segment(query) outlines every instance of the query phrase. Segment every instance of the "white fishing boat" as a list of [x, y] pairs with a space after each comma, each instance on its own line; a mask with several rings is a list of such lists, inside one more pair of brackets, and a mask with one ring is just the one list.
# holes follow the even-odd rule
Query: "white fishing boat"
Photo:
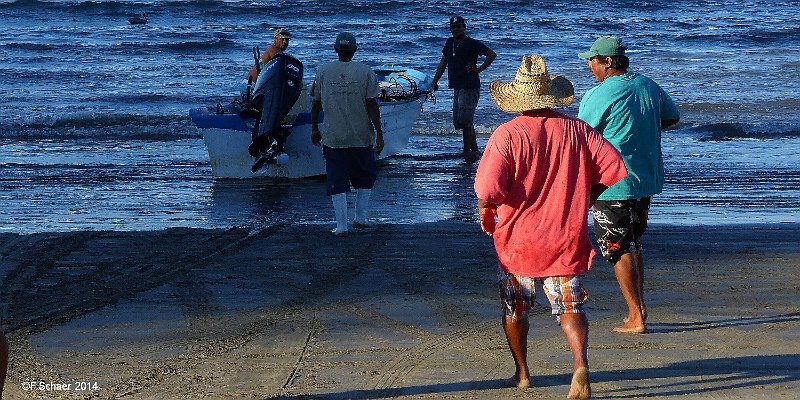
[[[285, 155], [253, 172], [252, 168], [257, 159], [247, 151], [253, 140], [252, 129], [256, 122], [254, 118], [241, 118], [235, 104], [190, 110], [190, 116], [197, 127], [201, 129], [208, 152], [214, 178], [250, 178], [266, 176], [275, 177], [298, 178], [325, 174], [325, 164], [321, 146], [313, 145], [311, 139], [311, 101], [309, 84], [304, 87], [298, 99], [280, 124], [290, 132], [284, 145]], [[405, 149], [409, 141], [413, 124], [419, 116], [423, 104], [431, 94], [431, 78], [424, 73], [411, 69], [384, 66], [373, 68], [377, 76], [382, 92], [379, 105], [384, 142], [384, 150], [378, 155], [379, 159], [393, 155]], [[324, 131], [324, 111], [320, 118], [320, 129]]]

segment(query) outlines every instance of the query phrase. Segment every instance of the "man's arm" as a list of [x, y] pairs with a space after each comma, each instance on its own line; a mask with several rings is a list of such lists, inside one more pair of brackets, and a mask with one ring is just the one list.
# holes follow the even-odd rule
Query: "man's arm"
[[477, 68], [477, 73], [480, 73], [487, 69], [492, 63], [495, 59], [497, 55], [496, 54], [492, 49], [488, 49], [484, 61], [481, 66]]
[[321, 139], [321, 133], [318, 126], [319, 116], [323, 109], [322, 104], [320, 100], [313, 100], [312, 104], [311, 117], [311, 132], [312, 130], [311, 139], [313, 144], [319, 147]]
[[665, 129], [674, 125], [678, 123], [680, 119], [680, 111], [677, 106], [673, 99], [662, 89], [661, 92], [661, 108], [660, 112], [661, 118], [660, 123], [661, 129]]
[[376, 145], [374, 150], [376, 154], [380, 154], [384, 147], [384, 141], [381, 124], [380, 117], [380, 112], [378, 104], [376, 98], [369, 98], [365, 100], [366, 109], [369, 119], [376, 133]]
[[679, 121], [679, 119], [664, 119], [660, 121], [661, 129], [665, 129], [670, 127], [678, 123]]
[[602, 184], [596, 184], [591, 187], [591, 199], [590, 206], [593, 206], [596, 201], [603, 192], [608, 189], [608, 186], [606, 186]]
[[[272, 44], [260, 57], [260, 64], [265, 65], [279, 53], [279, 50]], [[257, 80], [260, 70], [259, 72], [260, 67], [257, 65], [253, 65], [250, 72], [248, 76], [255, 82]]]
[[443, 54], [442, 57], [434, 75], [431, 86], [434, 91], [438, 90], [438, 82], [442, 76], [447, 66], [447, 59]]
[[271, 60], [277, 56], [280, 52], [280, 49], [273, 45], [271, 45], [267, 50], [267, 51], [262, 54], [261, 59], [261, 63], [265, 65]]

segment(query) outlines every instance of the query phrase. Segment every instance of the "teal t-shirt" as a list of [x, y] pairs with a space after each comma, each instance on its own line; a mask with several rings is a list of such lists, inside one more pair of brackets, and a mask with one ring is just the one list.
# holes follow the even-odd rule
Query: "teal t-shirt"
[[583, 97], [580, 103], [578, 117], [596, 129], [619, 150], [623, 157], [629, 176], [605, 191], [598, 199], [602, 200], [626, 200], [647, 197], [662, 192], [664, 180], [663, 160], [661, 148], [661, 120], [680, 119], [679, 111], [673, 100], [652, 80], [640, 74], [630, 72], [619, 76], [610, 77], [588, 91]]

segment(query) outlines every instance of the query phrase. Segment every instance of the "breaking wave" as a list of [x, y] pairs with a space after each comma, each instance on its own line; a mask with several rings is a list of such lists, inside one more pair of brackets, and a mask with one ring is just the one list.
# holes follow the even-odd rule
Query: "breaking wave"
[[770, 127], [760, 126], [747, 126], [743, 124], [727, 123], [715, 123], [711, 124], [701, 125], [685, 129], [683, 131], [698, 134], [698, 141], [705, 142], [723, 141], [744, 140], [766, 140], [782, 138], [795, 138], [800, 137], [800, 129], [796, 126], [774, 126]]
[[150, 140], [173, 140], [185, 138], [195, 138], [201, 135], [192, 124], [188, 116], [163, 115], [159, 116], [147, 115], [117, 114], [86, 114], [27, 121], [20, 121], [9, 123], [0, 123], [0, 139], [32, 140], [53, 139], [95, 139], [102, 140], [125, 139]]

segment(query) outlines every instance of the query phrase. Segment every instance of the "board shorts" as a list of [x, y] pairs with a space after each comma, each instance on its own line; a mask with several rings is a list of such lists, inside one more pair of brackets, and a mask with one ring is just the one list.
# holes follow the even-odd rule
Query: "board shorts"
[[651, 198], [647, 197], [642, 199], [624, 200], [597, 200], [592, 209], [596, 241], [604, 259], [613, 264], [617, 262], [624, 254], [642, 252], [641, 238], [647, 228], [648, 216]]
[[351, 186], [357, 189], [372, 189], [376, 180], [377, 174], [377, 168], [375, 154], [372, 146], [360, 147], [334, 148], [323, 145], [323, 152], [326, 162], [326, 188], [328, 196], [343, 193], [351, 192]]
[[474, 122], [474, 116], [480, 96], [480, 88], [468, 89], [453, 89], [453, 124], [456, 129], [473, 128]]
[[551, 306], [551, 314], [558, 316], [565, 314], [585, 314], [584, 305], [588, 299], [588, 292], [582, 284], [582, 279], [580, 275], [542, 278], [531, 278], [500, 271], [498, 276], [499, 284], [500, 302], [506, 317], [510, 317], [512, 322], [516, 322], [520, 318], [527, 318], [532, 305], [535, 300], [535, 285], [537, 281], [541, 284]]

